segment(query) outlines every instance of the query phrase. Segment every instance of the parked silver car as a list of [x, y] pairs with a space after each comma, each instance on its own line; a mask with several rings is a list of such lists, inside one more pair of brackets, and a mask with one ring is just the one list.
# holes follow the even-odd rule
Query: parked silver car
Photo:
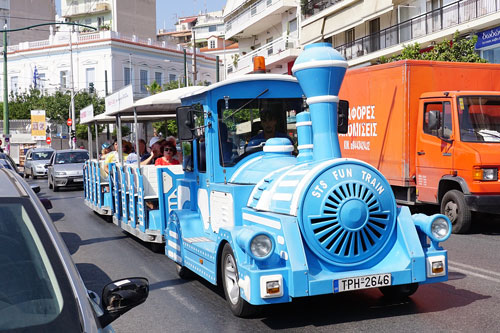
[[83, 170], [84, 162], [89, 158], [89, 154], [87, 150], [79, 149], [72, 150], [68, 149], [66, 150], [59, 150], [54, 153], [47, 165], [48, 185], [55, 193], [60, 187], [71, 186], [76, 186], [83, 187]]
[[47, 170], [45, 166], [49, 161], [54, 151], [52, 148], [32, 148], [27, 151], [25, 160], [24, 165], [24, 175], [27, 179], [31, 176], [34, 180], [35, 179], [40, 176], [47, 176]]
[[38, 198], [23, 179], [11, 170], [1, 168], [0, 173], [0, 274], [0, 332], [112, 332], [112, 327], [108, 325], [124, 313], [145, 301], [149, 292], [149, 284], [146, 278], [132, 278], [115, 281], [105, 286], [102, 293], [102, 306], [98, 295], [91, 291], [87, 290], [73, 262], [70, 254], [49, 215]]

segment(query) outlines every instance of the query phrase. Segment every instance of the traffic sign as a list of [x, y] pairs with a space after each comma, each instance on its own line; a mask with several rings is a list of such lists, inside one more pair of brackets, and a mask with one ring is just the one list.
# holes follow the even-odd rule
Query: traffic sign
[[67, 123], [68, 126], [71, 126], [72, 124], [72, 119], [70, 118], [68, 118]]
[[46, 139], [46, 143], [50, 145], [51, 143], [51, 137], [47, 137]]

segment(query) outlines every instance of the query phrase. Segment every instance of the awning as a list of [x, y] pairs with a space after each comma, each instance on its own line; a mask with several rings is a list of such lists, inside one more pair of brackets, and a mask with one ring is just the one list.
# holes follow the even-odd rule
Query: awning
[[132, 106], [125, 109], [113, 111], [107, 114], [113, 116], [117, 115], [124, 116], [132, 116], [134, 113], [134, 109], [136, 109], [137, 114], [141, 114], [146, 115], [146, 114], [158, 116], [169, 115], [175, 117], [176, 110], [181, 104], [181, 97], [188, 95], [205, 88], [202, 86], [192, 86], [170, 90], [146, 97], [135, 102]]
[[322, 30], [324, 21], [324, 17], [322, 17], [322, 18], [307, 25], [302, 28], [300, 41], [302, 45], [308, 44], [316, 40], [316, 39], [320, 39], [322, 35]]

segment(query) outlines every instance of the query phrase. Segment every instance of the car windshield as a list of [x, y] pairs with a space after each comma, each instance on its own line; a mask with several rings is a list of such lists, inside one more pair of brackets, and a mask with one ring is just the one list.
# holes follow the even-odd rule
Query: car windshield
[[464, 96], [458, 98], [458, 106], [460, 129], [461, 140], [467, 142], [500, 142], [500, 96]]
[[59, 164], [84, 163], [89, 157], [89, 156], [87, 152], [64, 152], [56, 154], [55, 163]]
[[[7, 330], [21, 329], [25, 331], [63, 331], [80, 329], [80, 320], [74, 294], [64, 269], [47, 231], [42, 224], [39, 216], [28, 198], [1, 198], [0, 204], [0, 259], [0, 331]], [[67, 325], [72, 326], [70, 330]]]
[[33, 160], [46, 160], [50, 159], [53, 153], [52, 151], [42, 151], [38, 152], [33, 152], [32, 157]]
[[224, 166], [232, 166], [244, 157], [254, 152], [261, 150], [267, 139], [274, 137], [286, 138], [290, 139], [290, 144], [296, 144], [296, 136], [295, 117], [297, 113], [301, 112], [303, 101], [300, 99], [258, 99], [251, 101], [247, 99], [229, 99], [227, 105], [224, 100], [219, 100], [218, 104], [219, 120], [220, 160], [220, 164]]

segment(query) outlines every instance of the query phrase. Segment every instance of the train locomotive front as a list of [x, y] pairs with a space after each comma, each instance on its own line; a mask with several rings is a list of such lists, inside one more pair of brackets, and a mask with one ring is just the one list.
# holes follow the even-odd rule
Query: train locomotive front
[[[420, 214], [411, 215], [407, 207], [397, 207], [390, 185], [380, 172], [365, 162], [341, 157], [338, 136], [338, 94], [348, 63], [327, 43], [307, 45], [292, 69], [307, 99], [310, 111], [297, 114], [298, 157], [292, 156], [293, 145], [285, 138], [273, 138], [266, 141], [262, 154], [242, 160], [224, 183], [211, 186], [212, 193], [225, 191], [235, 198], [230, 204], [235, 216], [233, 224], [225, 224], [209, 235], [213, 238], [213, 253], [202, 253], [189, 244], [177, 240], [183, 237], [181, 229], [192, 230], [192, 213], [173, 212], [170, 223], [171, 241], [175, 246], [170, 247], [171, 258], [214, 283], [222, 282], [228, 302], [234, 314], [240, 316], [248, 315], [254, 305], [288, 302], [294, 298], [370, 288], [378, 288], [389, 297], [406, 297], [415, 292], [419, 284], [447, 281], [447, 252], [438, 244], [449, 237], [452, 228], [449, 220], [443, 215], [428, 216]], [[245, 195], [237, 193], [261, 170], [268, 170]], [[199, 264], [204, 258], [214, 262], [213, 276]], [[210, 209], [216, 210], [216, 205], [210, 204]]]

